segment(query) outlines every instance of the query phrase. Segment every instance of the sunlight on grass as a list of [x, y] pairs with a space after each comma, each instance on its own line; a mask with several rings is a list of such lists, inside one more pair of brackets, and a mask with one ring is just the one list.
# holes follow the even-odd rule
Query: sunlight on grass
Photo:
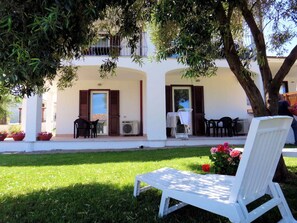
[[[158, 207], [160, 200], [160, 192], [156, 190], [149, 191], [138, 199], [132, 198], [134, 181], [136, 175], [164, 167], [169, 167], [201, 173], [201, 165], [209, 162], [209, 147], [205, 148], [186, 148], [115, 152], [48, 154], [38, 154], [0, 155], [0, 203], [3, 208], [0, 213], [0, 222], [228, 222], [226, 219], [192, 207], [184, 208], [163, 219], [157, 218]], [[286, 162], [291, 171], [297, 172], [297, 164], [295, 158], [286, 158]], [[292, 200], [296, 205], [296, 198]], [[293, 187], [288, 187], [291, 191]], [[294, 191], [296, 193], [296, 184]]]

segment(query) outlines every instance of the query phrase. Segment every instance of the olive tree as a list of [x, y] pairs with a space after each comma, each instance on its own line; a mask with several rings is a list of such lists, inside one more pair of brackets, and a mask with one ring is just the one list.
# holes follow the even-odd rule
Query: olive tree
[[[209, 76], [214, 75], [216, 71], [215, 60], [219, 58], [225, 58], [227, 61], [231, 70], [244, 90], [250, 101], [254, 116], [277, 115], [278, 109], [278, 95], [281, 84], [297, 59], [297, 46], [294, 46], [285, 58], [283, 63], [278, 71], [273, 75], [268, 62], [267, 51], [268, 48], [280, 54], [284, 52], [286, 44], [297, 37], [297, 5], [296, 1], [289, 0], [285, 1], [275, 0], [212, 0], [208, 1], [200, 0], [160, 0], [154, 7], [152, 19], [154, 37], [154, 41], [158, 50], [157, 58], [164, 59], [173, 53], [178, 55], [178, 61], [189, 66], [184, 75], [190, 77]], [[249, 67], [251, 60], [256, 60], [258, 65], [264, 90], [264, 98], [253, 79], [253, 72], [250, 71]], [[287, 170], [283, 164], [283, 158], [281, 160], [276, 178], [280, 180], [286, 177]], [[247, 46], [243, 40], [246, 34], [250, 34], [253, 40], [251, 45]], [[266, 35], [266, 31], [268, 27], [273, 30], [272, 34]]]

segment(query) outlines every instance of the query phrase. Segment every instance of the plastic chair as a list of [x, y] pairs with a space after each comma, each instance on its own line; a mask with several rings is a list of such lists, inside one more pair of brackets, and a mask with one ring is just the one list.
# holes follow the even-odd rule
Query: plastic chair
[[74, 121], [74, 138], [78, 138], [80, 136], [84, 136], [84, 138], [88, 137], [89, 139], [90, 135], [91, 127], [91, 123], [85, 120], [86, 119], [79, 118]]
[[215, 120], [211, 119], [209, 120], [205, 118], [204, 117], [204, 121], [206, 130], [206, 136], [210, 136], [211, 129], [214, 137], [215, 135], [216, 137], [216, 133], [217, 127], [216, 129], [216, 124]]
[[238, 117], [232, 120], [232, 131], [234, 136], [237, 136], [238, 134], [238, 122], [239, 118]]
[[218, 137], [219, 131], [222, 138], [223, 134], [225, 136], [231, 136], [233, 135], [232, 122], [232, 118], [228, 117], [222, 117], [217, 123], [216, 127], [217, 135]]
[[98, 134], [97, 133], [97, 127], [99, 120], [98, 118], [97, 120], [93, 121], [91, 121], [91, 137], [92, 137], [96, 138]]
[[176, 132], [176, 138], [188, 139], [189, 131], [190, 133], [191, 117], [191, 113], [193, 109], [189, 108], [182, 108], [177, 111], [180, 120], [181, 126], [182, 124], [184, 128], [184, 132], [182, 133], [180, 133]]

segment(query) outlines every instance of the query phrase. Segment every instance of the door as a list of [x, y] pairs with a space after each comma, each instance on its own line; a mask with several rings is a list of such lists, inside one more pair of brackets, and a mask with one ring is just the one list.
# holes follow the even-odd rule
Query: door
[[[192, 108], [192, 90], [190, 86], [176, 86], [172, 87], [172, 101], [173, 111], [176, 112], [180, 109], [185, 108]], [[189, 134], [191, 135], [192, 133], [192, 113], [190, 116], [190, 121], [191, 125], [189, 126], [190, 128]]]
[[90, 120], [93, 121], [99, 119], [99, 121], [97, 127], [97, 133], [101, 135], [107, 135], [109, 130], [109, 121], [108, 117], [109, 111], [109, 91], [91, 91], [90, 98], [91, 98], [90, 103]]

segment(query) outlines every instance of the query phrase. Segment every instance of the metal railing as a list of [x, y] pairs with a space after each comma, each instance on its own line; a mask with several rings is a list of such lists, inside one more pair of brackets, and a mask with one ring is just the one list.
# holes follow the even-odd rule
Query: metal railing
[[[116, 53], [120, 55], [118, 56], [131, 56], [132, 53], [131, 48], [128, 44], [128, 43], [127, 39], [122, 39], [122, 38], [118, 36], [113, 36], [115, 37], [107, 37], [103, 39], [105, 40], [98, 42], [100, 43], [90, 46], [84, 53], [84, 55], [89, 56], [107, 56], [113, 53]], [[134, 53], [135, 53], [140, 56], [147, 56], [147, 50], [148, 52], [147, 43], [147, 35], [144, 31], [144, 33], [142, 33], [140, 41], [137, 43], [137, 47]]]

